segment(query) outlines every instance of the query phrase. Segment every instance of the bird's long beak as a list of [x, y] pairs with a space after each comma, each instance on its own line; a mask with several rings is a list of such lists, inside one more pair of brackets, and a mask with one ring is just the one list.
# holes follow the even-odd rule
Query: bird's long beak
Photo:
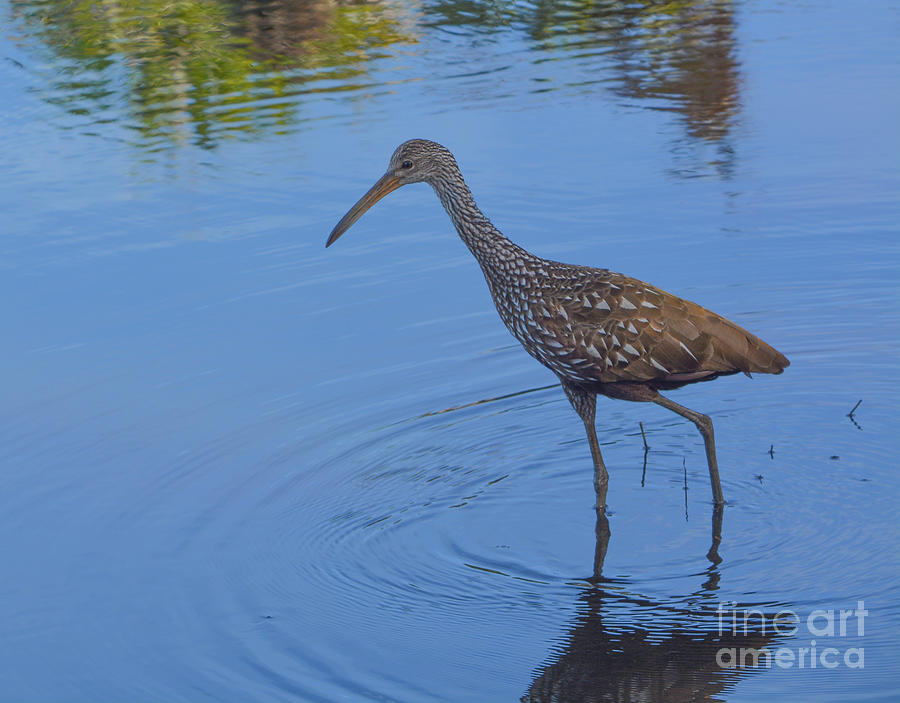
[[400, 187], [402, 183], [397, 177], [389, 173], [385, 173], [374, 185], [342, 218], [332, 231], [326, 243], [326, 248], [332, 244], [357, 221], [360, 217], [378, 201], [386, 195]]

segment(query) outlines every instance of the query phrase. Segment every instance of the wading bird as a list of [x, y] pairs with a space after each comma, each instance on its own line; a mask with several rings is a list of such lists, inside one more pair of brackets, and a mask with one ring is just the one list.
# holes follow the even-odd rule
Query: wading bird
[[501, 319], [527, 352], [556, 374], [568, 398], [585, 425], [594, 465], [594, 483], [599, 505], [605, 505], [608, 478], [595, 431], [596, 395], [658, 404], [694, 422], [704, 440], [714, 502], [724, 503], [717, 464], [712, 421], [708, 416], [681, 406], [659, 392], [739, 372], [780, 374], [790, 361], [771, 346], [732, 322], [700, 306], [641, 281], [607, 270], [550, 261], [529, 253], [504, 237], [478, 208], [450, 150], [434, 142], [416, 139], [401, 144], [392, 155], [387, 171], [335, 226], [325, 245], [330, 246], [378, 200], [405, 184], [424, 182], [432, 186], [461, 237], [481, 267]]

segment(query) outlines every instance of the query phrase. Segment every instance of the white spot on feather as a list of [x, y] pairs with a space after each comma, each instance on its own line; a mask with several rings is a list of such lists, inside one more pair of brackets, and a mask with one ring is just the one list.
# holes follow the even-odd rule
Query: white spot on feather
[[697, 358], [686, 345], [682, 342], [680, 342], [680, 347], [690, 355], [692, 359], [697, 360]]
[[592, 343], [586, 349], [587, 353], [592, 356], [596, 358], [602, 358], [600, 353]]
[[641, 354], [629, 343], [624, 346], [624, 351], [634, 356], [638, 356]]
[[668, 369], [667, 369], [660, 364], [654, 359], [651, 356], [650, 359], [651, 365], [658, 369], [664, 372], [665, 373], [669, 373]]
[[637, 309], [635, 305], [628, 300], [628, 299], [623, 297], [621, 300], [620, 307], [627, 310], [633, 310]]
[[645, 300], [643, 301], [642, 302], [642, 306], [654, 309], [658, 309], [658, 306], [655, 305]]

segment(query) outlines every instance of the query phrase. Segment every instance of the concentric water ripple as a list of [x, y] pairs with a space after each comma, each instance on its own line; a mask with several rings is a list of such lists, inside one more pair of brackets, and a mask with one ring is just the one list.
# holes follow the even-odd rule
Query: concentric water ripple
[[[894, 646], [900, 619], [896, 540], [898, 329], [896, 10], [888, 3], [649, 3], [255, 0], [251, 2], [77, 3], [19, 0], [3, 5], [0, 155], [0, 296], [5, 302], [0, 340], [0, 538], [3, 556], [0, 698], [15, 701], [388, 701], [392, 702], [633, 699], [798, 700], [898, 700]], [[453, 148], [480, 204], [502, 230], [534, 253], [633, 274], [723, 313], [777, 346], [793, 363], [781, 377], [727, 378], [673, 396], [714, 418], [726, 506], [718, 535], [702, 442], [693, 426], [656, 407], [601, 400], [596, 424], [611, 477], [608, 523], [594, 513], [589, 452], [581, 424], [550, 376], [511, 340], [494, 313], [482, 276], [427, 187], [405, 189], [373, 209], [336, 248], [321, 247], [336, 219], [379, 176], [394, 144], [413, 136], [435, 138]], [[715, 661], [719, 604], [766, 610], [855, 609], [862, 600], [869, 611], [864, 637], [829, 638], [828, 645], [866, 648], [865, 668], [722, 673]], [[810, 648], [806, 631], [784, 640], [753, 632], [758, 644]]]
[[[575, 419], [556, 387], [444, 413], [423, 415], [385, 424], [381, 415], [360, 413], [336, 425], [321, 418], [319, 440], [304, 447], [303, 456], [317, 458], [301, 466], [284, 458], [299, 455], [288, 447], [238, 482], [197, 521], [205, 526], [185, 544], [184, 559], [207, 558], [226, 577], [190, 591], [203, 597], [187, 606], [199, 625], [239, 619], [242, 639], [222, 646], [247, 652], [247, 670], [229, 673], [252, 678], [272, 672], [259, 652], [280, 652], [297, 679], [279, 677], [278, 690], [326, 700], [337, 691], [365, 696], [364, 676], [353, 674], [352, 661], [392, 641], [387, 632], [414, 624], [420, 637], [439, 638], [448, 630], [479, 629], [500, 619], [505, 627], [531, 627], [544, 609], [574, 614], [592, 576], [595, 542], [589, 464]], [[664, 633], [683, 626], [683, 613], [724, 596], [708, 586], [712, 580], [743, 601], [776, 603], [766, 594], [779, 590], [751, 575], [775, 552], [811, 563], [807, 549], [829, 554], [820, 532], [798, 530], [793, 522], [811, 524], [811, 515], [785, 511], [762, 477], [731, 478], [741, 443], [722, 446], [733, 463], [724, 474], [732, 506], [726, 510], [722, 564], [714, 565], [705, 556], [713, 539], [701, 447], [690, 426], [656, 417], [645, 422], [652, 448], [642, 489], [637, 463], [642, 455], [639, 435], [613, 416], [600, 435], [609, 455], [634, 468], [613, 466], [610, 552], [604, 572], [607, 609], [620, 628]], [[813, 608], [823, 598], [814, 581], [808, 582], [809, 601], [792, 575], [797, 600], [789, 606]], [[417, 700], [415, 676], [383, 683], [401, 699]], [[310, 669], [333, 671], [338, 688], [303, 683]], [[733, 409], [717, 416], [724, 427], [767, 407]], [[683, 483], [688, 460], [691, 464], [688, 513], [685, 519]], [[836, 548], [845, 550], [859, 534], [834, 535]], [[765, 454], [753, 463], [764, 467], [781, 465]], [[842, 601], [851, 596], [849, 591], [827, 593], [828, 600]], [[646, 519], [659, 523], [662, 533], [647, 532]], [[709, 630], [709, 616], [701, 613], [698, 628]], [[239, 563], [227, 558], [230, 550], [243, 556]], [[650, 608], [634, 610], [632, 598]]]

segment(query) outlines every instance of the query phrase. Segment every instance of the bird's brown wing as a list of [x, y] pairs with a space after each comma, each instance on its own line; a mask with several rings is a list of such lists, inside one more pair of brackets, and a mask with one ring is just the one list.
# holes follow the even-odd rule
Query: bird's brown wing
[[553, 296], [555, 305], [564, 309], [565, 329], [558, 331], [567, 338], [568, 361], [583, 375], [589, 374], [600, 383], [661, 381], [687, 382], [718, 374], [739, 372], [780, 373], [790, 362], [772, 347], [734, 323], [692, 302], [685, 300], [638, 280], [610, 272], [595, 270], [596, 274], [586, 276], [583, 284]]

